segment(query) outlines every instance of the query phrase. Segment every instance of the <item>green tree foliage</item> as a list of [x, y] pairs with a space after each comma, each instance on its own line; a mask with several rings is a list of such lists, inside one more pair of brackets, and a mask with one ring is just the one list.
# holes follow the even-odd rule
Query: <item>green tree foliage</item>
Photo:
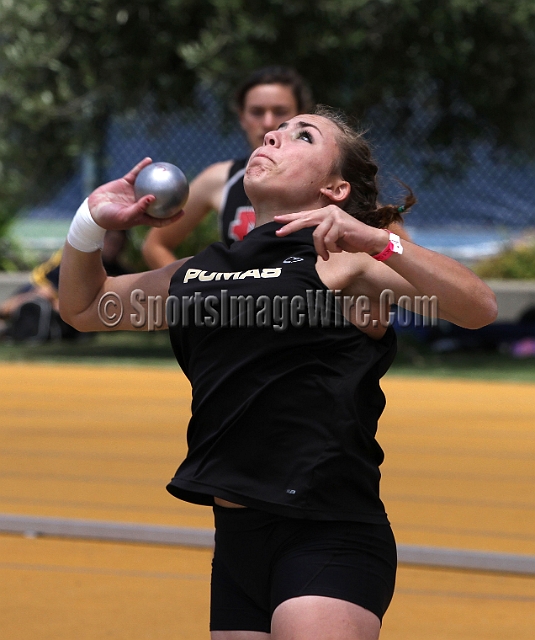
[[[275, 61], [296, 65], [311, 82], [318, 101], [343, 107], [360, 116], [371, 106], [392, 98], [409, 98], [415, 88], [429, 83], [428, 105], [436, 110], [434, 127], [429, 131], [429, 143], [448, 144], [454, 136], [476, 137], [488, 124], [495, 127], [498, 141], [534, 149], [535, 121], [532, 116], [535, 105], [535, 3], [531, 0], [315, 0], [223, 0], [212, 4], [218, 9], [206, 23], [198, 40], [181, 47], [181, 54], [201, 76], [211, 81], [225, 79], [228, 85], [236, 82], [244, 70]], [[399, 127], [409, 115], [407, 106], [399, 111]]]
[[317, 101], [346, 108], [360, 117], [369, 106], [395, 101], [399, 129], [409, 120], [414, 87], [428, 86], [427, 102], [421, 106], [433, 111], [433, 125], [427, 133], [429, 144], [448, 145], [453, 139], [474, 138], [490, 124], [499, 142], [533, 150], [535, 135], [535, 3], [531, 0], [128, 0], [0, 0], [0, 226], [20, 205], [21, 201], [40, 197], [54, 179], [63, 175], [84, 148], [99, 152], [103, 127], [110, 115], [126, 111], [151, 93], [162, 110], [191, 103], [195, 83], [202, 79], [228, 99], [229, 91], [248, 71], [260, 65], [278, 63], [294, 65], [311, 82]]
[[522, 245], [508, 248], [496, 255], [481, 261], [474, 266], [474, 270], [481, 278], [516, 279], [531, 279], [535, 280], [535, 243], [532, 238], [530, 242], [523, 243]]
[[210, 3], [202, 0], [148, 0], [128, 2], [112, 0], [0, 0], [0, 228], [22, 203], [39, 199], [50, 185], [66, 173], [83, 150], [98, 152], [102, 147], [102, 135], [105, 123], [112, 113], [119, 113], [137, 104], [150, 92], [161, 108], [187, 104], [196, 82], [195, 72], [188, 67], [178, 49], [180, 42], [195, 40], [210, 14]]

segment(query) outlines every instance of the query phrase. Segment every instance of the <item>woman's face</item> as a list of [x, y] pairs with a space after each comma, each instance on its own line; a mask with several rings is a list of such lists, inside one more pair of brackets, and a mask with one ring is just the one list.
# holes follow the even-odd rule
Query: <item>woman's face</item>
[[336, 189], [343, 183], [347, 185], [340, 175], [332, 169], [337, 165], [340, 153], [337, 141], [338, 128], [333, 122], [321, 116], [305, 114], [297, 116], [279, 125], [278, 129], [265, 134], [263, 146], [253, 151], [247, 166], [244, 181], [246, 191], [255, 208], [267, 205], [270, 210], [278, 210], [301, 211], [309, 207], [314, 208], [327, 204], [323, 197], [332, 193], [329, 189]]
[[297, 102], [290, 86], [279, 84], [261, 84], [253, 87], [246, 93], [243, 109], [239, 114], [239, 121], [246, 135], [251, 148], [254, 149], [262, 145], [266, 133], [277, 128], [281, 123], [298, 114]]

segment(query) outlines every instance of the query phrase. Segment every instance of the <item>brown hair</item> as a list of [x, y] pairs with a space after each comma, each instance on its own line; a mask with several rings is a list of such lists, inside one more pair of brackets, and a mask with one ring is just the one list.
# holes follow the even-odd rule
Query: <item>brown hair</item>
[[235, 107], [238, 111], [242, 111], [244, 107], [247, 94], [251, 89], [257, 86], [267, 84], [280, 84], [290, 87], [296, 101], [298, 113], [310, 113], [314, 107], [311, 90], [301, 75], [296, 72], [293, 68], [281, 66], [269, 66], [258, 69], [245, 79], [235, 92], [234, 101]]
[[382, 228], [388, 227], [392, 222], [403, 222], [403, 213], [407, 212], [416, 201], [412, 191], [408, 186], [402, 183], [408, 192], [403, 203], [393, 204], [382, 206], [377, 203], [378, 191], [378, 183], [377, 179], [378, 167], [372, 155], [370, 146], [364, 137], [364, 132], [351, 125], [349, 119], [343, 112], [324, 105], [318, 105], [314, 113], [327, 119], [337, 125], [339, 132], [337, 140], [340, 151], [340, 157], [334, 169], [351, 185], [350, 195], [340, 207], [352, 216], [373, 227]]

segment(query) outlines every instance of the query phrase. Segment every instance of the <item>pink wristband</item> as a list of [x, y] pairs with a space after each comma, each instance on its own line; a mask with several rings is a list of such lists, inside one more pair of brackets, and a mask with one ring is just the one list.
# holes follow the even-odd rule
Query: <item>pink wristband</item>
[[401, 255], [403, 252], [403, 248], [400, 242], [399, 236], [389, 231], [389, 242], [387, 246], [381, 252], [377, 254], [372, 256], [375, 260], [382, 262], [388, 259], [393, 253], [397, 253]]

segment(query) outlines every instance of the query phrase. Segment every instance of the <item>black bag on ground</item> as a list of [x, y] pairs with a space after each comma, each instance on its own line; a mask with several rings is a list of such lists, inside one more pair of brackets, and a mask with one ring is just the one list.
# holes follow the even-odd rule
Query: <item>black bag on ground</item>
[[43, 298], [36, 298], [21, 305], [10, 318], [10, 325], [4, 335], [16, 342], [40, 343], [65, 339], [75, 339], [82, 334], [63, 321], [57, 312], [52, 307], [51, 303]]

